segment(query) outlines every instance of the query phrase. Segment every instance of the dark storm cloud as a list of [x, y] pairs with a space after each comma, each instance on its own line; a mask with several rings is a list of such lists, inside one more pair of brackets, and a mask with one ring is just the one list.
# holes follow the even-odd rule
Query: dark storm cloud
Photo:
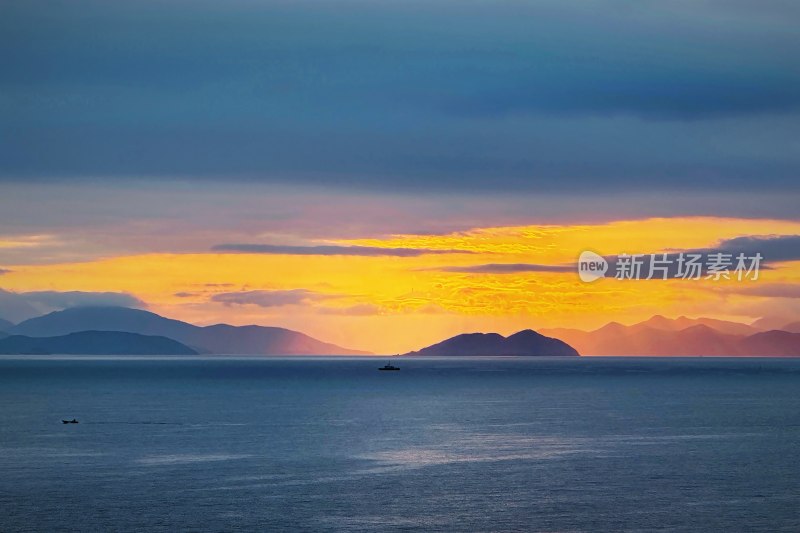
[[306, 246], [255, 244], [221, 244], [213, 247], [211, 251], [228, 253], [268, 254], [283, 255], [332, 255], [355, 256], [381, 256], [414, 257], [422, 255], [441, 254], [469, 254], [473, 252], [467, 250], [445, 249], [388, 248], [361, 246], [348, 246], [328, 245]]
[[113, 2], [93, 1], [6, 1], [0, 7], [0, 64], [0, 114], [5, 124], [0, 152], [0, 177], [5, 179], [91, 177], [124, 178], [172, 176], [318, 184], [394, 190], [607, 190], [699, 189], [714, 190], [796, 190], [800, 158], [794, 145], [800, 101], [799, 8], [788, 2], [576, 2], [316, 2]]

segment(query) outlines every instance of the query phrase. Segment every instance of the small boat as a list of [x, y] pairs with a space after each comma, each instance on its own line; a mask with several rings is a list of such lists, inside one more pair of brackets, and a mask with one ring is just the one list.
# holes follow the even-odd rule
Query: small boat
[[384, 367], [380, 367], [379, 370], [382, 371], [398, 371], [401, 369], [398, 367], [394, 366], [390, 364], [386, 364]]
[[76, 418], [71, 420], [62, 420], [62, 423], [65, 424], [77, 424], [79, 423]]

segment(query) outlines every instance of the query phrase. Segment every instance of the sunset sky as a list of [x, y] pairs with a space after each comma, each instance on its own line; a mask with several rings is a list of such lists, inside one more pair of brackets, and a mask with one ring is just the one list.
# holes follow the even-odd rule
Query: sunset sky
[[[630, 324], [655, 314], [717, 317], [748, 322], [767, 316], [800, 319], [800, 49], [800, 6], [792, 2], [465, 1], [461, 2], [282, 2], [249, 0], [172, 2], [8, 1], [0, 8], [0, 141], [0, 317], [15, 321], [76, 304], [131, 305], [202, 325], [220, 322], [285, 326], [340, 345], [382, 353], [404, 352], [465, 331], [513, 332], [528, 327], [598, 327], [612, 320]], [[580, 281], [573, 264], [584, 249], [604, 254], [741, 249], [763, 253], [765, 262], [757, 281]]]

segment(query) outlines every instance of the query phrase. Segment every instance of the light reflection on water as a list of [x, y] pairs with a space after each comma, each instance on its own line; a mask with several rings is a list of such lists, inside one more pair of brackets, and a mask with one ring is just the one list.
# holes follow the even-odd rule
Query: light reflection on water
[[[311, 360], [17, 360], [0, 358], [0, 392], [5, 418], [0, 437], [0, 530], [230, 530], [485, 531], [800, 530], [800, 360], [523, 360], [402, 360], [402, 372], [388, 377], [376, 371], [374, 360], [316, 358]], [[80, 425], [61, 425], [66, 417], [80, 419]]]

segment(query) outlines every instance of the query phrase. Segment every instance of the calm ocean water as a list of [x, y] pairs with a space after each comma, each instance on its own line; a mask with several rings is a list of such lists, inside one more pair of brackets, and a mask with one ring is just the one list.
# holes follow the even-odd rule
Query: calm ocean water
[[[385, 360], [328, 358], [266, 359], [102, 360], [0, 359], [0, 531], [272, 530], [299, 531], [800, 531], [800, 360], [754, 359], [400, 359], [401, 372], [377, 372]], [[76, 417], [81, 424], [64, 426], [60, 419]]]

